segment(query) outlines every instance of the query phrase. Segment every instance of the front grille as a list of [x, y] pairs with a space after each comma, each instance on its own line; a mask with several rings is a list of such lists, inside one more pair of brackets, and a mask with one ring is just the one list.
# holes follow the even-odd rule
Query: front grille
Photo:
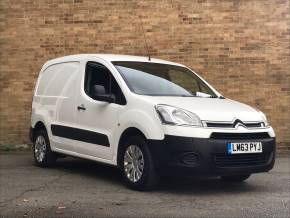
[[242, 154], [224, 155], [219, 154], [214, 156], [214, 161], [217, 167], [235, 167], [252, 166], [263, 165], [267, 163], [269, 158], [269, 154], [265, 154], [264, 153], [260, 154]]
[[[237, 123], [232, 123], [216, 122], [206, 122], [206, 126], [212, 128], [235, 128], [236, 124]], [[250, 123], [243, 123], [241, 124], [247, 128], [259, 128], [264, 127], [264, 123], [262, 122], [254, 122]]]
[[231, 123], [220, 123], [208, 122], [206, 123], [207, 127], [211, 127], [222, 128], [234, 128], [233, 124]]
[[256, 128], [263, 127], [266, 125], [262, 122], [258, 122], [260, 123], [244, 123], [244, 125], [248, 128]]
[[253, 133], [225, 133], [213, 132], [210, 138], [213, 139], [230, 139], [239, 140], [256, 139], [261, 139], [270, 138], [269, 134], [267, 132]]

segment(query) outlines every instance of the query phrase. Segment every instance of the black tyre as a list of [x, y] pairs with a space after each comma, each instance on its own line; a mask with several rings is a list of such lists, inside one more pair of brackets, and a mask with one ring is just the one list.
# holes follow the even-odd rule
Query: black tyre
[[250, 177], [250, 174], [246, 174], [248, 175], [241, 175], [227, 176], [223, 176], [221, 177], [223, 181], [237, 183], [243, 182], [244, 181]]
[[33, 143], [33, 151], [35, 163], [37, 166], [44, 167], [48, 167], [52, 166], [55, 162], [57, 158], [57, 157], [56, 153], [52, 152], [51, 150], [49, 141], [47, 133], [45, 130], [41, 129], [42, 130], [39, 130], [35, 133]]
[[154, 166], [154, 162], [151, 154], [149, 149], [148, 149], [146, 141], [143, 137], [139, 136], [131, 136], [126, 142], [123, 146], [120, 153], [121, 156], [120, 167], [122, 171], [122, 175], [125, 182], [128, 187], [134, 190], [144, 191], [148, 191], [153, 189], [158, 184], [159, 180], [159, 176], [156, 171]]

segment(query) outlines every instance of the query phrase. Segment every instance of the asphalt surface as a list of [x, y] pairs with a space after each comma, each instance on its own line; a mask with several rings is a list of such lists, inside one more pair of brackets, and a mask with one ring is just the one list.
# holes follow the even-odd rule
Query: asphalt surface
[[128, 189], [123, 185], [119, 171], [114, 168], [79, 159], [67, 158], [59, 160], [55, 168], [44, 169], [34, 166], [32, 156], [29, 152], [9, 153], [0, 153], [0, 217], [280, 217], [290, 217], [290, 169], [289, 157], [282, 157], [277, 159], [274, 169], [268, 173], [256, 174], [252, 176], [245, 182], [241, 184], [226, 184], [217, 178], [179, 178], [163, 180], [158, 188], [151, 192], [137, 192]]

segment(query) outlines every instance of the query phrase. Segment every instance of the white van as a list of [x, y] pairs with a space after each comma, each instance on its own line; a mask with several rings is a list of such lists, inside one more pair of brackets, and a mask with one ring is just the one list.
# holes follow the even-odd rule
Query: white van
[[68, 155], [117, 166], [121, 169], [124, 180], [130, 188], [138, 190], [148, 190], [153, 188], [158, 182], [160, 175], [202, 175], [219, 176], [224, 180], [234, 182], [241, 182], [248, 178], [252, 173], [265, 172], [273, 168], [275, 157], [275, 133], [262, 112], [247, 105], [225, 98], [202, 78], [187, 67], [176, 63], [144, 57], [117, 55], [93, 54], [82, 54], [59, 58], [46, 62], [40, 71], [33, 97], [30, 136], [33, 143], [33, 151], [36, 164], [42, 167], [47, 167], [54, 163], [58, 157]]

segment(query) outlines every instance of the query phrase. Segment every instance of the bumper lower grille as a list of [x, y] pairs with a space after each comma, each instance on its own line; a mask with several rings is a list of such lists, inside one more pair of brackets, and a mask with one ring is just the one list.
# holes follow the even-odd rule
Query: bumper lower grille
[[263, 139], [270, 138], [269, 134], [267, 132], [251, 133], [225, 133], [213, 132], [210, 138], [215, 139], [236, 139], [240, 140], [253, 139]]
[[267, 164], [267, 163], [269, 159], [269, 154], [235, 154], [233, 155], [215, 155], [214, 157], [214, 161], [217, 167], [237, 167], [254, 166]]

